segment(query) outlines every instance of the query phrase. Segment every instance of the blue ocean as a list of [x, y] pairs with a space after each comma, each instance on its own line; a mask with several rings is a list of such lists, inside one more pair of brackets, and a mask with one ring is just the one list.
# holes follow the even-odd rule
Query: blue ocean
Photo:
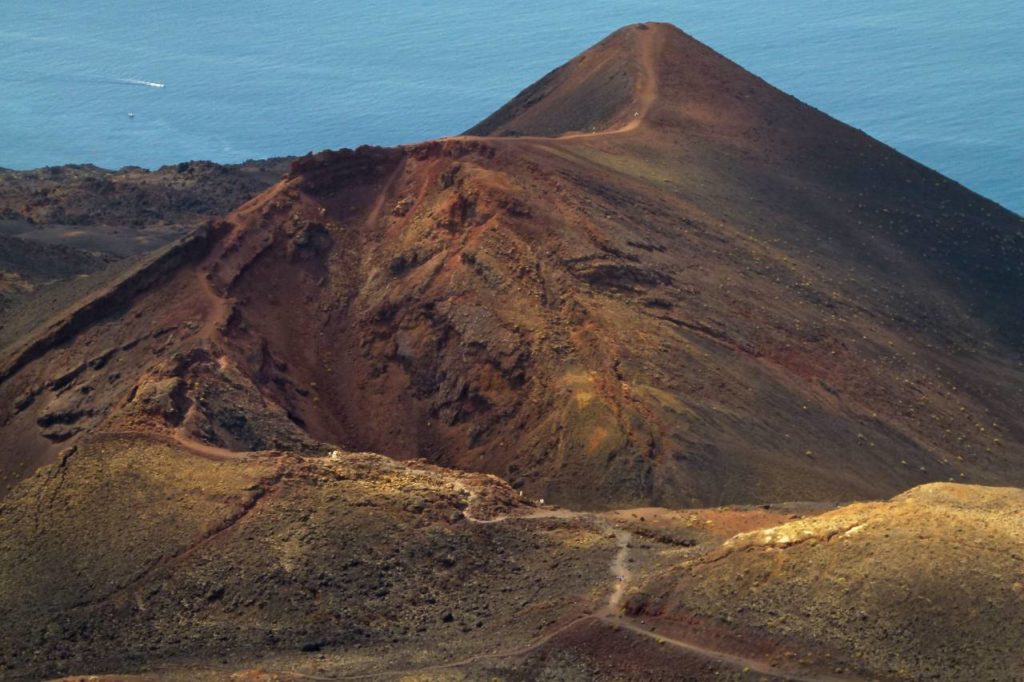
[[151, 167], [193, 158], [227, 162], [363, 144], [391, 145], [461, 132], [539, 77], [623, 24], [647, 20], [669, 21], [775, 85], [1017, 211], [1024, 212], [1024, 4], [1019, 0], [790, 0], [774, 2], [739, 0], [473, 1], [395, 2], [236, 0], [102, 0], [2, 0], [0, 16], [0, 166], [19, 169], [85, 161], [110, 168], [132, 165]]

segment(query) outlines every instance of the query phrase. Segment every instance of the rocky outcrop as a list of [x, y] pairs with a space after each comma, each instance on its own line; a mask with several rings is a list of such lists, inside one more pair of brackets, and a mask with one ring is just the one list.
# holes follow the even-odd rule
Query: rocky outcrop
[[634, 598], [630, 608], [639, 617], [654, 618], [661, 632], [688, 627], [693, 621], [711, 622], [729, 633], [738, 649], [769, 638], [778, 649], [789, 649], [805, 663], [812, 659], [858, 676], [901, 679], [1013, 679], [1023, 673], [1017, 652], [1024, 615], [1021, 548], [1024, 493], [1019, 489], [941, 484], [917, 487], [887, 502], [856, 504], [817, 516], [738, 535], [710, 554], [670, 570]]

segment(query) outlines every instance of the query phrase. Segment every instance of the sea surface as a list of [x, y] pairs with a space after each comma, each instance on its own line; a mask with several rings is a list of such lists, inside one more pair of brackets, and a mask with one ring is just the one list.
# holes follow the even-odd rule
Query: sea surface
[[391, 145], [461, 132], [507, 101], [525, 86], [622, 25], [645, 20], [669, 21], [777, 86], [1018, 212], [1024, 212], [1024, 0], [784, 0], [521, 1], [463, 0], [364, 2], [351, 1], [189, 0], [0, 0], [0, 166], [20, 169], [85, 161], [110, 168], [132, 165], [152, 167], [194, 158], [226, 162], [365, 144]]

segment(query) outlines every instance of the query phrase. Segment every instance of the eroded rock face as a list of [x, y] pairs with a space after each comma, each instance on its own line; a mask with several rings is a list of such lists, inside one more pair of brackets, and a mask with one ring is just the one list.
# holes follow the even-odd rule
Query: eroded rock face
[[[289, 448], [313, 453], [321, 443], [499, 474], [530, 495], [582, 507], [759, 503], [782, 499], [845, 500], [888, 495], [933, 480], [1024, 483], [1019, 301], [1024, 291], [1021, 219], [787, 96], [669, 26], [626, 28], [505, 112], [496, 133], [573, 113], [620, 64], [628, 67], [624, 98], [590, 130], [534, 132], [526, 136], [462, 136], [391, 149], [364, 147], [305, 156], [272, 188], [138, 268], [19, 347], [0, 367], [0, 432], [13, 445], [0, 458], [11, 462], [0, 475], [11, 483], [90, 430], [155, 429], [234, 449]], [[176, 375], [187, 383], [185, 414], [133, 412], [132, 388]], [[87, 414], [49, 384], [64, 375], [92, 388]], [[71, 430], [45, 432], [38, 420], [67, 420], [81, 412]], [[166, 369], [175, 356], [195, 358], [184, 374]], [[90, 367], [93, 358], [114, 351], [106, 366]]]
[[[838, 499], [891, 493], [931, 478], [999, 481], [1022, 467], [1020, 439], [1012, 414], [981, 397], [992, 390], [1014, 405], [1018, 398], [995, 374], [1016, 373], [1011, 352], [987, 356], [993, 373], [963, 374], [947, 341], [974, 324], [952, 311], [958, 306], [933, 287], [881, 302], [873, 291], [898, 283], [859, 261], [843, 262], [849, 252], [815, 250], [817, 219], [792, 213], [785, 237], [751, 212], [719, 224], [705, 211], [726, 209], [713, 201], [699, 210], [645, 181], [649, 174], [684, 172], [682, 164], [660, 157], [622, 177], [608, 155], [625, 152], [611, 135], [607, 140], [517, 144], [507, 140], [456, 140], [417, 146], [399, 153], [370, 149], [311, 158], [296, 166], [291, 180], [259, 216], [251, 215], [219, 267], [221, 286], [240, 302], [230, 336], [252, 358], [256, 342], [287, 371], [261, 361], [270, 393], [318, 439], [405, 457], [423, 454], [440, 463], [498, 473], [535, 496], [578, 505], [666, 504], [695, 505], [718, 501], [760, 502], [788, 498]], [[312, 261], [295, 261], [296, 225], [324, 224], [331, 246]], [[606, 165], [577, 166], [556, 151], [579, 143]], [[827, 273], [868, 267], [874, 286]], [[793, 270], [798, 259], [821, 276], [818, 286]], [[833, 216], [852, 230], [864, 216]], [[290, 329], [315, 329], [298, 340]], [[978, 429], [995, 422], [998, 435]], [[911, 256], [899, 244], [891, 252]]]
[[156, 416], [173, 425], [177, 425], [181, 423], [189, 406], [186, 394], [186, 384], [180, 377], [170, 377], [162, 379], [146, 379], [137, 388], [130, 404], [126, 409], [127, 413], [132, 414]]

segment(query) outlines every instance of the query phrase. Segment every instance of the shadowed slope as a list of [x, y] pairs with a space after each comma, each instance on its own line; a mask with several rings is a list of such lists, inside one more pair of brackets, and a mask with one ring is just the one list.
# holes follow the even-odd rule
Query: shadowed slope
[[718, 638], [742, 649], [768, 640], [776, 650], [790, 650], [792, 660], [832, 660], [833, 667], [850, 667], [866, 679], [1017, 679], [1022, 673], [1019, 648], [1024, 616], [1021, 601], [1024, 585], [1020, 581], [1024, 492], [1019, 489], [933, 484], [916, 488], [885, 503], [858, 504], [780, 526], [738, 535], [708, 555], [672, 569], [636, 596], [629, 608], [637, 617], [653, 618], [660, 632], [704, 633], [719, 631]]
[[556, 136], [564, 133], [602, 131], [617, 127], [637, 114], [639, 89], [651, 86], [650, 73], [645, 72], [641, 57], [646, 42], [633, 30], [621, 29], [527, 88], [508, 103], [468, 131], [465, 135]]

